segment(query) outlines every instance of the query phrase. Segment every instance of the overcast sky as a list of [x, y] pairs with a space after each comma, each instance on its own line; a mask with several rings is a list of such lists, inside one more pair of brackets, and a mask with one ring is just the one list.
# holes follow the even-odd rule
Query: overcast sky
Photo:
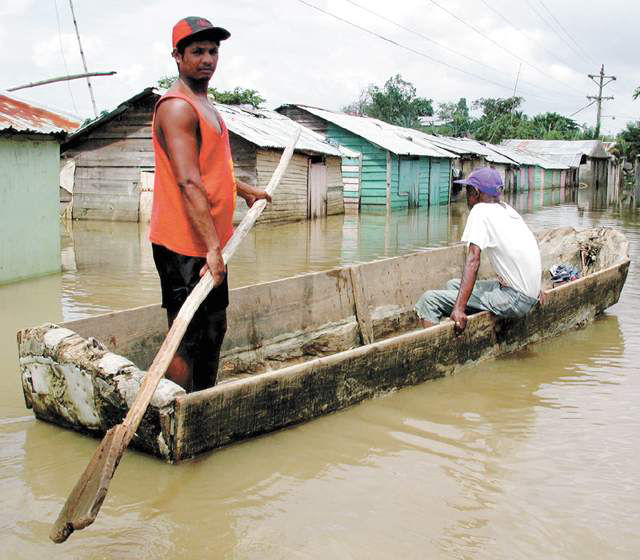
[[[112, 108], [165, 75], [175, 73], [170, 41], [172, 25], [183, 16], [202, 16], [229, 30], [233, 36], [221, 46], [220, 63], [211, 84], [224, 90], [237, 86], [258, 89], [271, 108], [283, 103], [302, 103], [336, 110], [353, 100], [368, 83], [381, 84], [397, 72], [416, 86], [419, 94], [436, 102], [511, 95], [521, 65], [518, 94], [526, 98], [524, 109], [529, 114], [552, 110], [568, 116], [587, 104], [586, 95], [594, 95], [598, 89], [585, 75], [598, 73], [601, 65], [619, 79], [604, 90], [616, 100], [604, 103], [603, 133], [616, 132], [631, 120], [640, 119], [640, 101], [632, 101], [632, 90], [640, 84], [638, 22], [640, 18], [640, 0], [426, 0], [304, 0], [408, 48], [401, 48], [304, 5], [300, 0], [220, 0], [216, 1], [168, 0], [73, 0], [89, 71], [116, 70], [117, 76], [92, 79], [99, 110]], [[83, 70], [74, 31], [68, 0], [0, 0], [0, 63], [3, 88]], [[86, 117], [93, 115], [85, 80], [27, 89], [15, 94]], [[579, 123], [595, 124], [595, 105], [574, 116]], [[357, 3], [387, 19], [362, 10]], [[459, 20], [480, 30], [484, 37]]]

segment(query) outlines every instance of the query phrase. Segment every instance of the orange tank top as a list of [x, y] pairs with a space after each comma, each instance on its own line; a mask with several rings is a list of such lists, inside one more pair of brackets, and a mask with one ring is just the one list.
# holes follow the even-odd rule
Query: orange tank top
[[[198, 115], [201, 138], [199, 161], [200, 175], [206, 191], [210, 207], [210, 211], [221, 248], [223, 248], [233, 233], [232, 221], [236, 198], [236, 185], [230, 148], [228, 130], [220, 116], [221, 133], [205, 118], [194, 101], [180, 93], [170, 93], [164, 95], [156, 105], [156, 109], [166, 99], [179, 98], [188, 102]], [[203, 257], [207, 255], [207, 247], [198, 232], [192, 225], [187, 213], [185, 200], [173, 172], [168, 156], [160, 143], [152, 123], [152, 138], [155, 156], [154, 192], [149, 237], [152, 243], [161, 245], [177, 253], [188, 256]]]

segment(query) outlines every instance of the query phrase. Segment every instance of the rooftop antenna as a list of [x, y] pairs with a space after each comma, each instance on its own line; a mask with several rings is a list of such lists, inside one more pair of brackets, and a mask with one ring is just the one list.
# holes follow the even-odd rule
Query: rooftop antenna
[[[72, 0], [69, 0], [69, 3], [72, 15], [73, 22], [78, 42], [81, 57], [85, 73], [89, 74], [87, 67], [85, 56], [83, 51], [79, 32], [74, 10]], [[86, 77], [86, 78], [91, 100], [95, 117], [98, 118], [98, 113], [96, 104], [91, 83], [89, 76]]]

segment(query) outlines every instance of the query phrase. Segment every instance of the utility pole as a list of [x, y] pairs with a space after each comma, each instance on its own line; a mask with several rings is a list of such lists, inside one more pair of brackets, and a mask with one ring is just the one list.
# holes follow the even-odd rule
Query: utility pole
[[[85, 73], [89, 73], [87, 66], [86, 61], [82, 47], [78, 28], [74, 10], [72, 0], [69, 0], [70, 7], [77, 38], [82, 61], [84, 67]], [[87, 80], [88, 87], [93, 108], [95, 117], [98, 118], [98, 113], [96, 104], [91, 83], [90, 79], [87, 75], [86, 81]]]
[[[613, 100], [614, 96], [602, 97], [603, 87], [617, 79], [615, 76], [608, 76], [604, 74], [604, 64], [601, 67], [600, 73], [596, 75], [588, 74], [588, 77], [599, 87], [598, 96], [587, 96], [587, 99], [597, 101], [597, 113], [595, 135], [596, 140], [600, 135], [601, 122], [602, 100]], [[608, 81], [604, 81], [606, 78]]]

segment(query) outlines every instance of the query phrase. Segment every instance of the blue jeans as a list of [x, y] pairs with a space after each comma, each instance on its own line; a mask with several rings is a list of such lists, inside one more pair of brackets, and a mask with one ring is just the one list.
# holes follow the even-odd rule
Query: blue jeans
[[[483, 280], [476, 282], [466, 308], [465, 313], [473, 313], [481, 311], [488, 311], [497, 316], [502, 317], [517, 318], [526, 315], [538, 300], [512, 288], [501, 286], [497, 280]], [[442, 317], [449, 317], [453, 309], [460, 287], [460, 279], [454, 279], [447, 282], [445, 290], [431, 290], [424, 293], [415, 305], [415, 310], [420, 319], [433, 323], [438, 323]]]

